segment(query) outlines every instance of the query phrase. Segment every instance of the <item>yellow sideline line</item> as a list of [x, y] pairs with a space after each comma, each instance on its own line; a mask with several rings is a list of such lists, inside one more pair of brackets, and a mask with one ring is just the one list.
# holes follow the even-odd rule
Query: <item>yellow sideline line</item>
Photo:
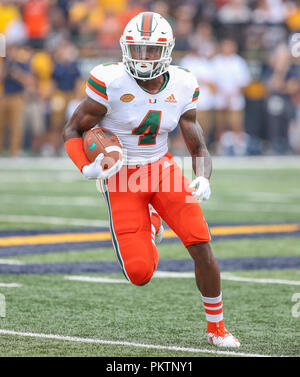
[[19, 245], [50, 244], [62, 243], [77, 242], [100, 241], [111, 240], [110, 232], [98, 232], [96, 233], [74, 233], [52, 234], [44, 234], [32, 236], [20, 236], [8, 237], [0, 238], [0, 246], [15, 246]]
[[[74, 233], [52, 234], [43, 234], [31, 236], [18, 236], [4, 237], [0, 238], [0, 247], [11, 246], [27, 245], [46, 244], [67, 243], [101, 241], [111, 240], [110, 232], [97, 232], [93, 233]], [[230, 226], [219, 226], [211, 227], [210, 230], [213, 236], [246, 234], [261, 233], [290, 233], [300, 230], [300, 224], [272, 224], [268, 225], [252, 225]], [[166, 229], [164, 233], [164, 238], [173, 238], [178, 236], [170, 229]]]
[[300, 230], [300, 224], [268, 224], [266, 225], [253, 225], [231, 226], [224, 226], [214, 227], [211, 231], [213, 235], [218, 235], [239, 234], [263, 233], [271, 233], [288, 232], [292, 232]]

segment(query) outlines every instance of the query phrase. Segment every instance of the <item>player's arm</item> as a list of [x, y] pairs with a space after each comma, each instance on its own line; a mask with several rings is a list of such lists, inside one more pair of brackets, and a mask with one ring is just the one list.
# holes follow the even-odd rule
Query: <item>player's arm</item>
[[64, 128], [63, 133], [63, 137], [67, 153], [74, 163], [87, 179], [95, 179], [99, 178], [104, 179], [108, 178], [117, 172], [122, 167], [122, 162], [118, 162], [111, 168], [104, 171], [101, 165], [101, 160], [105, 157], [101, 153], [94, 162], [90, 163], [84, 151], [82, 134], [98, 124], [105, 115], [107, 111], [106, 107], [90, 98], [88, 97], [81, 102]]
[[212, 171], [212, 159], [206, 145], [202, 129], [196, 118], [196, 109], [192, 109], [185, 112], [180, 118], [179, 123], [183, 136], [184, 140], [191, 155], [193, 168], [196, 177], [189, 187], [197, 189], [192, 194], [200, 200], [208, 200], [210, 196], [210, 190], [209, 181]]
[[81, 138], [83, 133], [88, 130], [95, 126], [105, 115], [107, 111], [105, 106], [95, 101], [88, 97], [86, 97], [80, 104], [74, 112], [72, 116], [65, 126], [63, 132], [63, 138], [65, 142], [71, 139], [76, 138]]
[[88, 97], [82, 101], [73, 114], [65, 126], [63, 132], [63, 138], [65, 143], [65, 147], [68, 154], [71, 159], [81, 172], [84, 166], [90, 164], [90, 162], [87, 157], [84, 151], [83, 142], [82, 136], [84, 131], [91, 129], [93, 127], [102, 119], [106, 112], [106, 107]]

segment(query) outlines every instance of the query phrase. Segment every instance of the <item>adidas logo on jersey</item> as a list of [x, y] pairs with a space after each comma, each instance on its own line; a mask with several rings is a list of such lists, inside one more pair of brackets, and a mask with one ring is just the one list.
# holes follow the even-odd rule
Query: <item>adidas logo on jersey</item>
[[173, 103], [177, 103], [176, 99], [175, 98], [174, 94], [172, 94], [164, 100], [166, 101], [164, 102]]

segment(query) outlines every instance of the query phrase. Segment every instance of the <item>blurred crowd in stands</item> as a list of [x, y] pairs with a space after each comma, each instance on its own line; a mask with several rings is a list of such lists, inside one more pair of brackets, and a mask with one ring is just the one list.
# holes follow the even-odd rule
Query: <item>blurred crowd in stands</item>
[[[119, 41], [122, 31], [129, 20], [138, 13], [149, 10], [160, 13], [169, 21], [173, 28], [176, 40], [172, 62], [193, 71], [199, 82], [200, 92], [197, 113], [198, 119], [203, 128], [208, 146], [213, 155], [300, 154], [300, 0], [0, 0], [0, 34], [5, 35], [6, 43], [6, 56], [0, 59], [0, 156], [40, 155], [53, 156], [64, 154], [61, 132], [65, 123], [81, 100], [85, 97], [85, 83], [90, 69], [99, 63], [121, 60]], [[175, 154], [185, 154], [186, 150], [179, 129], [170, 135], [170, 149]]]

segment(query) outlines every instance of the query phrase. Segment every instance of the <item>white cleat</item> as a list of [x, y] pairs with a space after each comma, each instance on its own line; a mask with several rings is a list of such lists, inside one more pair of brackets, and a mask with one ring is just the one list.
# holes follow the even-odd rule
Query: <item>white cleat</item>
[[156, 232], [155, 237], [155, 244], [157, 245], [162, 241], [163, 237], [164, 229], [163, 225], [160, 225], [159, 230]]
[[224, 328], [225, 329], [219, 329], [215, 332], [213, 333], [211, 332], [207, 333], [208, 341], [211, 345], [213, 345], [217, 347], [223, 347], [234, 348], [240, 347], [240, 343], [238, 339], [236, 338], [229, 332]]
[[164, 228], [160, 217], [156, 210], [155, 210], [151, 204], [149, 204], [148, 207], [149, 207], [149, 211], [151, 224], [151, 234], [152, 242], [156, 244], [154, 245], [158, 245], [161, 242], [163, 238]]

